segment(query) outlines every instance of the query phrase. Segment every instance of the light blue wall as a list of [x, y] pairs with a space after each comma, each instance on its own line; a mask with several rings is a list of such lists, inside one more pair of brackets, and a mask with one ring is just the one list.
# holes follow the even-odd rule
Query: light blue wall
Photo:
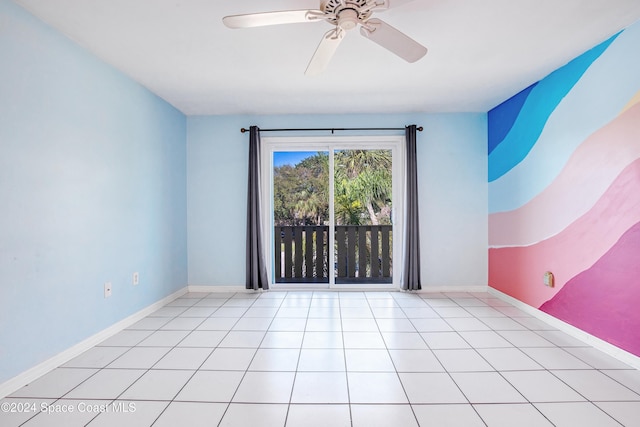
[[[119, 72], [106, 65], [8, 0], [0, 1], [0, 383], [38, 364], [122, 319], [185, 286], [187, 281], [186, 233], [186, 118], [178, 111]], [[103, 298], [103, 284], [107, 280], [113, 282], [113, 297]], [[136, 288], [130, 283], [133, 271], [140, 271], [141, 283]]]
[[263, 128], [348, 127], [401, 127], [414, 123], [424, 127], [425, 131], [418, 134], [419, 175], [423, 286], [483, 286], [487, 284], [487, 123], [486, 114], [400, 114], [396, 115], [334, 115], [319, 116], [297, 115], [275, 116], [205, 116], [188, 118], [187, 156], [188, 160], [188, 243], [189, 285], [244, 286], [248, 134], [239, 133], [240, 128], [257, 125]]

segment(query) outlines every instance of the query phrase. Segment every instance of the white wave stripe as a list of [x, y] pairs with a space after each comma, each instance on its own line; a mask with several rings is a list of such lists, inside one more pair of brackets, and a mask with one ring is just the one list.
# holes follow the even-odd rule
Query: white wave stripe
[[[489, 218], [490, 233], [489, 244], [513, 244], [520, 245], [539, 240], [541, 235], [554, 235], [594, 208], [591, 202], [594, 194], [602, 193], [604, 198], [612, 185], [632, 189], [636, 187], [640, 149], [640, 105], [637, 105], [592, 136], [575, 151], [565, 168], [551, 185], [524, 206], [514, 211], [491, 214]], [[601, 191], [602, 186], [611, 183], [605, 190]], [[629, 196], [636, 194], [633, 190]], [[528, 224], [527, 228], [520, 225]]]

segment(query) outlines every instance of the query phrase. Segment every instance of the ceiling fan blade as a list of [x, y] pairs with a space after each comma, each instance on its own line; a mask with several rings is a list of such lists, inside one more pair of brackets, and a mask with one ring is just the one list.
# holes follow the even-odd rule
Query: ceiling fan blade
[[337, 26], [336, 29], [331, 30], [325, 34], [322, 40], [316, 50], [305, 72], [306, 75], [311, 76], [318, 75], [324, 71], [343, 39], [346, 32]]
[[369, 19], [365, 24], [361, 26], [361, 34], [364, 36], [402, 58], [411, 63], [415, 62], [427, 54], [427, 48], [393, 27], [378, 19]]
[[235, 29], [242, 28], [247, 28], [264, 26], [308, 22], [319, 21], [324, 14], [321, 10], [291, 10], [289, 11], [281, 11], [260, 13], [237, 15], [227, 16], [223, 18], [223, 22], [227, 27]]

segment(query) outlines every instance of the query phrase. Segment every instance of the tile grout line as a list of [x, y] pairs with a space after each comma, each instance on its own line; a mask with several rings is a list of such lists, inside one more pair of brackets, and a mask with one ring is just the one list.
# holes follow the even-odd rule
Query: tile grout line
[[296, 383], [298, 371], [304, 340], [306, 333], [306, 329], [308, 322], [308, 317], [310, 312], [313, 299], [314, 292], [311, 292], [311, 296], [309, 304], [309, 308], [307, 310], [307, 315], [305, 318], [305, 324], [304, 328], [302, 332], [302, 337], [298, 351], [298, 356], [296, 364], [296, 368], [294, 372], [294, 376], [293, 380], [286, 413], [284, 423], [287, 424], [289, 416], [290, 409], [292, 404], [294, 390], [295, 390]]
[[[518, 317], [512, 317], [511, 315], [505, 314], [505, 318], [522, 325], [524, 329], [522, 331], [532, 333], [544, 340], [549, 341], [550, 346], [544, 346], [530, 347], [525, 345], [524, 347], [520, 346], [514, 344], [513, 339], [517, 334], [514, 334], [514, 337], [510, 339], [503, 335], [501, 332], [506, 332], [511, 330], [505, 330], [497, 329], [483, 321], [483, 317], [479, 317], [479, 314], [475, 314], [467, 309], [467, 307], [487, 307], [494, 308], [487, 302], [476, 296], [471, 293], [456, 294], [455, 296], [448, 296], [447, 293], [443, 293], [443, 298], [438, 298], [444, 300], [446, 299], [455, 304], [471, 315], [470, 319], [474, 319], [479, 322], [488, 327], [487, 332], [491, 332], [496, 334], [509, 343], [513, 347], [503, 347], [499, 346], [491, 347], [486, 347], [481, 343], [479, 345], [474, 345], [461, 333], [465, 330], [460, 330], [450, 324], [447, 319], [452, 318], [468, 318], [466, 317], [443, 317], [438, 313], [438, 318], [450, 326], [452, 330], [462, 341], [470, 346], [467, 350], [473, 350], [477, 356], [491, 367], [492, 371], [477, 371], [478, 372], [495, 372], [511, 387], [524, 399], [524, 402], [517, 404], [525, 404], [534, 408], [545, 419], [551, 422], [551, 420], [538, 408], [538, 404], [546, 403], [561, 404], [584, 403], [588, 403], [591, 405], [596, 407], [598, 411], [604, 414], [611, 419], [619, 423], [616, 417], [615, 417], [597, 404], [597, 400], [593, 401], [589, 399], [582, 393], [581, 393], [564, 380], [558, 374], [564, 371], [574, 371], [597, 372], [605, 378], [633, 393], [633, 396], [638, 396], [640, 402], [640, 393], [639, 393], [619, 380], [603, 371], [609, 370], [614, 371], [635, 371], [635, 369], [629, 367], [629, 369], [617, 368], [598, 368], [598, 359], [587, 357], [581, 357], [572, 353], [572, 352], [568, 350], [574, 347], [570, 345], [562, 345], [561, 336], [556, 337], [561, 341], [552, 341], [542, 332], [547, 331], [558, 331], [555, 329], [535, 329], [535, 325], [522, 323], [517, 320]], [[106, 399], [106, 401], [113, 403], [118, 401], [123, 395], [140, 381], [142, 377], [152, 371], [162, 371], [166, 370], [173, 371], [180, 371], [184, 370], [193, 371], [192, 375], [185, 382], [169, 400], [153, 399], [134, 399], [134, 401], [147, 402], [152, 402], [165, 403], [165, 405], [156, 417], [153, 422], [154, 423], [161, 419], [170, 406], [176, 401], [175, 399], [189, 383], [198, 372], [203, 372], [202, 368], [207, 361], [218, 348], [237, 348], [235, 347], [221, 347], [219, 346], [224, 340], [233, 330], [234, 327], [243, 319], [252, 319], [256, 317], [245, 317], [251, 308], [255, 306], [256, 303], [261, 297], [251, 298], [253, 300], [248, 306], [236, 306], [238, 307], [230, 306], [225, 308], [243, 308], [244, 310], [242, 314], [237, 316], [232, 316], [236, 319], [234, 323], [226, 329], [221, 331], [215, 330], [217, 332], [224, 332], [224, 334], [217, 344], [212, 347], [207, 346], [203, 347], [180, 347], [180, 343], [184, 342], [191, 335], [198, 330], [197, 328], [201, 326], [208, 318], [216, 318], [212, 316], [220, 310], [225, 307], [226, 304], [236, 298], [239, 293], [234, 293], [224, 299], [224, 303], [216, 307], [212, 313], [190, 329], [180, 329], [176, 330], [172, 329], [161, 329], [166, 326], [166, 325], [179, 318], [198, 318], [202, 316], [181, 316], [190, 309], [195, 307], [197, 303], [207, 299], [210, 294], [200, 297], [197, 302], [189, 306], [170, 306], [174, 308], [184, 308], [184, 311], [176, 310], [181, 312], [172, 316], [167, 316], [167, 321], [160, 325], [155, 329], [133, 329], [131, 327], [124, 330], [139, 331], [147, 331], [150, 333], [139, 340], [133, 345], [122, 346], [124, 345], [106, 346], [101, 346], [99, 343], [92, 348], [127, 348], [124, 352], [108, 362], [104, 366], [98, 367], [83, 367], [63, 366], [59, 366], [58, 369], [77, 369], [96, 370], [92, 374], [62, 394], [58, 397], [52, 399], [50, 398], [37, 398], [27, 397], [21, 399], [39, 399], [52, 400], [52, 403], [68, 400], [78, 400], [64, 397], [67, 396], [83, 384], [84, 384], [96, 375], [103, 371], [108, 371], [111, 369], [128, 370], [145, 371], [125, 388], [114, 398]], [[533, 402], [528, 399], [518, 387], [511, 383], [505, 375], [509, 372], [537, 372], [539, 371], [545, 371], [552, 375], [552, 377], [559, 381], [570, 390], [574, 392], [584, 400], [580, 402], [568, 401], [560, 401], [554, 400], [547, 402]], [[498, 370], [496, 365], [490, 362], [490, 360], [481, 353], [480, 350], [489, 349], [495, 350], [508, 349], [516, 349], [525, 357], [531, 360], [541, 367], [541, 369], [522, 369], [502, 370]], [[190, 368], [188, 369], [177, 368], [155, 369], [153, 368], [162, 362], [161, 361], [168, 357], [169, 353], [178, 348], [205, 348], [210, 349], [208, 356], [204, 358], [198, 367], [194, 370]], [[133, 367], [129, 368], [116, 368], [118, 367], [109, 368], [109, 366], [113, 364], [135, 348], [168, 348], [167, 352], [162, 355], [158, 360], [150, 364], [150, 367], [146, 368], [137, 368]], [[588, 367], [582, 369], [578, 368], [573, 368], [567, 369], [565, 368], [553, 369], [546, 363], [543, 365], [527, 353], [525, 350], [531, 348], [560, 350], [562, 354], [564, 354], [579, 361]], [[420, 404], [412, 404], [404, 384], [400, 377], [400, 372], [398, 372], [398, 368], [391, 354], [391, 350], [389, 346], [391, 342], [389, 337], [385, 338], [380, 321], [387, 318], [377, 315], [373, 308], [373, 302], [366, 292], [364, 293], [362, 298], [355, 298], [359, 300], [363, 298], [366, 302], [366, 305], [372, 317], [371, 318], [375, 323], [377, 330], [377, 334], [381, 337], [386, 354], [390, 360], [397, 378], [403, 390], [405, 397], [416, 421], [419, 425], [419, 419], [413, 406], [420, 406]], [[398, 305], [398, 307], [405, 316], [405, 317], [413, 326], [415, 330], [411, 333], [417, 333], [420, 338], [425, 344], [428, 351], [432, 353], [435, 359], [442, 367], [449, 378], [459, 391], [465, 398], [468, 403], [464, 404], [469, 406], [473, 409], [476, 416], [485, 424], [487, 423], [483, 417], [481, 416], [476, 407], [478, 405], [484, 405], [482, 404], [473, 404], [458, 385], [448, 369], [443, 365], [440, 357], [435, 353], [433, 348], [429, 344], [426, 339], [423, 332], [420, 332], [417, 327], [413, 324], [412, 319], [405, 310], [405, 308], [412, 308], [411, 304], [407, 305], [401, 304], [401, 300], [406, 298], [396, 298], [396, 296], [391, 294], [390, 297], [393, 302]], [[259, 332], [263, 332], [262, 338], [255, 348], [250, 347], [255, 350], [248, 365], [244, 370], [239, 382], [229, 401], [222, 402], [220, 403], [226, 404], [226, 409], [222, 413], [219, 423], [222, 423], [230, 408], [233, 403], [234, 396], [236, 396], [241, 385], [246, 376], [250, 371], [251, 365], [256, 359], [257, 355], [261, 348], [272, 325], [273, 325], [278, 314], [281, 310], [290, 292], [285, 292], [285, 297], [281, 299], [278, 308], [272, 316], [269, 316], [270, 320], [266, 330]], [[293, 404], [294, 406], [293, 400], [295, 387], [302, 358], [302, 352], [305, 338], [309, 330], [309, 321], [312, 310], [315, 292], [311, 292], [311, 296], [308, 307], [306, 307], [306, 315], [302, 332], [302, 340], [297, 348], [298, 354], [294, 373], [293, 374], [293, 380], [285, 415], [285, 424], [289, 419], [290, 411]], [[350, 371], [347, 365], [347, 351], [345, 338], [345, 331], [344, 327], [346, 318], [343, 317], [342, 308], [350, 308], [352, 307], [343, 307], [343, 304], [346, 304], [346, 300], [340, 298], [340, 292], [338, 292], [338, 298], [335, 299], [338, 306], [338, 312], [340, 324], [340, 335], [342, 342], [342, 353], [344, 364], [344, 372], [346, 380], [347, 392], [347, 403], [349, 410], [350, 421], [353, 426], [353, 417], [351, 395], [349, 387], [349, 373]], [[161, 345], [153, 346], [140, 346], [140, 344], [154, 335], [158, 332], [163, 332], [161, 331], [171, 332], [186, 331], [186, 335], [179, 339], [171, 346], [165, 346]], [[467, 301], [458, 301], [454, 298], [460, 299], [467, 298], [470, 296], [476, 299], [485, 305], [476, 305], [471, 301], [467, 302], [472, 303], [475, 305], [464, 306], [459, 304]], [[40, 413], [35, 413], [33, 416], [22, 422], [23, 425], [30, 422], [39, 415], [44, 416]], [[386, 334], [401, 334], [405, 331], [398, 331], [392, 328]], [[629, 400], [618, 400], [610, 401], [613, 402], [631, 402], [635, 403], [639, 401], [633, 399]], [[418, 296], [425, 304], [425, 306], [432, 308], [427, 300], [422, 296]], [[153, 318], [153, 319], [164, 318], [164, 316], [157, 316], [153, 317], [153, 313], [146, 318]], [[95, 421], [100, 414], [98, 412], [92, 419], [87, 422], [89, 423]], [[319, 405], [330, 404], [327, 402], [323, 403], [319, 402], [318, 403], [314, 402], [313, 405]], [[87, 398], [86, 400], [105, 400], [105, 399], [93, 398]], [[388, 323], [393, 323], [393, 319], [397, 317], [390, 317]], [[257, 404], [261, 402], [240, 402], [243, 403]], [[579, 348], [594, 348], [591, 346], [586, 345]], [[482, 310], [474, 310], [478, 313], [482, 313]], [[462, 372], [467, 372], [472, 373], [476, 371], [461, 371]], [[395, 405], [406, 405], [403, 403], [401, 404], [392, 404]], [[515, 333], [521, 330], [513, 330]], [[502, 402], [505, 404], [514, 402]], [[443, 305], [442, 307], [451, 307], [449, 306]], [[366, 350], [368, 349], [363, 347], [362, 350]], [[279, 371], [268, 371], [271, 372], [281, 372]], [[358, 308], [357, 304], [353, 308]], [[406, 297], [408, 301], [411, 298]], [[287, 370], [282, 372], [291, 372]], [[168, 305], [161, 308], [169, 307]], [[378, 372], [373, 370], [370, 372]], [[259, 373], [263, 371], [255, 371]], [[361, 371], [353, 371], [357, 373]], [[334, 320], [334, 317], [329, 318]], [[361, 347], [354, 347], [359, 349]], [[251, 329], [246, 331], [252, 331]], [[474, 332], [473, 330], [468, 332]], [[521, 342], [521, 339], [517, 340]], [[446, 350], [445, 348], [440, 350]], [[198, 402], [199, 403], [205, 403], [203, 402]]]
[[[438, 361], [443, 368], [447, 375], [450, 379], [467, 401], [469, 405], [477, 416], [481, 421], [484, 425], [488, 427], [488, 425], [486, 421], [481, 415], [474, 404], [472, 404], [468, 397], [460, 387], [451, 374], [444, 365], [436, 353], [432, 351], [434, 356]], [[445, 318], [442, 318], [453, 330], [463, 341], [470, 345], [459, 332], [451, 325], [447, 322]], [[431, 346], [425, 341], [425, 342], [431, 350]]]
[[[268, 327], [262, 338], [258, 344], [253, 355], [246, 368], [232, 395], [229, 400], [227, 407], [223, 413], [218, 424], [219, 427], [229, 410], [237, 393], [249, 370], [266, 336], [268, 329]], [[272, 318], [271, 316], [271, 321], [268, 326], [270, 326], [280, 310], [289, 292], [285, 292], [285, 298], [283, 298], [276, 312]], [[255, 302], [251, 305], [255, 304]]]
[[[193, 378], [200, 370], [204, 364], [213, 353], [218, 346], [212, 348], [208, 356], [204, 359], [200, 365], [177, 391], [173, 396], [169, 402], [158, 415], [154, 420], [151, 425], [155, 424], [160, 418], [175, 401], [175, 399], [182, 391], [185, 387]], [[178, 344], [182, 342], [195, 331], [201, 325], [224, 305], [223, 303], [222, 305], [217, 307], [211, 314], [196, 326], [181, 340], [172, 349], [178, 348]], [[148, 372], [168, 354], [171, 350], [151, 367]], [[228, 335], [228, 331], [222, 338], [220, 342]], [[201, 298], [199, 302], [205, 300], [207, 296]], [[133, 386], [137, 382], [136, 380], [129, 388]], [[194, 303], [193, 307], [198, 303]], [[229, 297], [226, 301], [230, 300]]]
[[[193, 330], [188, 333], [180, 340], [174, 345], [167, 348], [171, 348], [165, 354], [148, 368], [143, 370], [146, 371], [132, 383], [121, 392], [117, 397], [109, 402], [112, 404], [117, 401], [124, 394], [140, 380], [143, 376], [152, 371], [154, 366], [161, 361], [164, 357], [172, 351], [170, 350], [177, 348], [178, 344], [184, 340]], [[182, 389], [184, 386], [175, 394], [173, 398], [168, 401], [166, 405], [160, 413], [153, 422], [152, 424], [156, 422], [159, 417], [163, 414], [173, 401], [173, 400]], [[133, 347], [130, 349], [138, 348], [139, 344], [156, 333], [162, 330], [160, 326], [160, 328], [146, 338], [139, 342]], [[127, 353], [126, 351], [124, 354], [117, 358], [108, 365], [102, 369], [109, 369], [108, 366], [116, 361]], [[175, 316], [172, 317], [172, 319], [177, 319], [180, 315], [188, 310], [187, 308]], [[185, 383], [185, 386], [195, 374], [198, 370], [195, 370], [188, 380]], [[204, 300], [207, 296], [202, 296], [204, 297], [199, 298], [199, 301], [194, 303], [191, 307], [192, 307], [200, 301]], [[93, 422], [100, 414], [98, 414], [89, 422]], [[165, 323], [165, 325], [172, 321], [170, 320]], [[158, 400], [149, 400], [152, 401], [160, 401]], [[201, 325], [206, 319], [200, 323]], [[136, 368], [128, 368], [131, 369], [138, 369]]]
[[[380, 329], [380, 324], [378, 323], [378, 319], [374, 315], [374, 320], [384, 343], [386, 352], [390, 360], [399, 383], [401, 386], [410, 409], [417, 426], [421, 425], [420, 424], [412, 403], [406, 390], [405, 384], [403, 383], [395, 363], [392, 357], [390, 352], [389, 345], [384, 338]], [[406, 313], [401, 305], [393, 298], [395, 304], [397, 304], [401, 311], [406, 315]], [[428, 345], [422, 336], [420, 334], [420, 337], [428, 348]], [[369, 301], [367, 300], [368, 304], [371, 310]]]
[[[541, 416], [552, 424], [554, 423], [537, 407], [536, 403], [574, 403], [573, 401], [559, 402], [560, 401], [540, 402], [533, 402], [523, 395], [522, 392], [503, 375], [503, 371], [497, 369], [479, 352], [477, 347], [472, 345], [466, 339], [465, 341], [470, 344], [472, 349], [490, 365], [502, 378], [526, 400], [527, 404], [534, 408]], [[581, 393], [576, 390], [548, 369], [541, 365], [542, 369], [547, 372], [559, 380], [577, 394], [583, 398], [585, 403], [590, 403], [595, 406], [593, 402]], [[541, 348], [557, 348], [564, 351], [571, 356], [574, 356], [564, 348], [552, 342], [553, 347], [538, 347]], [[547, 338], [537, 332], [540, 331], [530, 330], [532, 332], [546, 340]], [[612, 416], [603, 411], [598, 407], [599, 411], [600, 410], [612, 419], [617, 422]], [[528, 357], [532, 358], [524, 352], [518, 347], [513, 347], [518, 349]], [[498, 333], [492, 327], [490, 327], [492, 331]], [[523, 372], [523, 370], [518, 370], [517, 372]], [[537, 347], [528, 347], [532, 349]], [[475, 408], [475, 404], [471, 406]], [[540, 363], [534, 360], [535, 363]], [[478, 317], [474, 315], [474, 317]], [[478, 320], [482, 320], [478, 318]]]

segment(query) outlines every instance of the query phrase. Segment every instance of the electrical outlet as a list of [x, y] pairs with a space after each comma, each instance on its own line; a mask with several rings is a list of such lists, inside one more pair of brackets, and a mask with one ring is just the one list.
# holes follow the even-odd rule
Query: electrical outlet
[[112, 283], [110, 282], [106, 282], [104, 285], [104, 297], [107, 298], [111, 297], [112, 293]]
[[132, 279], [132, 284], [134, 285], [138, 285], [139, 283], [139, 273], [134, 271]]

